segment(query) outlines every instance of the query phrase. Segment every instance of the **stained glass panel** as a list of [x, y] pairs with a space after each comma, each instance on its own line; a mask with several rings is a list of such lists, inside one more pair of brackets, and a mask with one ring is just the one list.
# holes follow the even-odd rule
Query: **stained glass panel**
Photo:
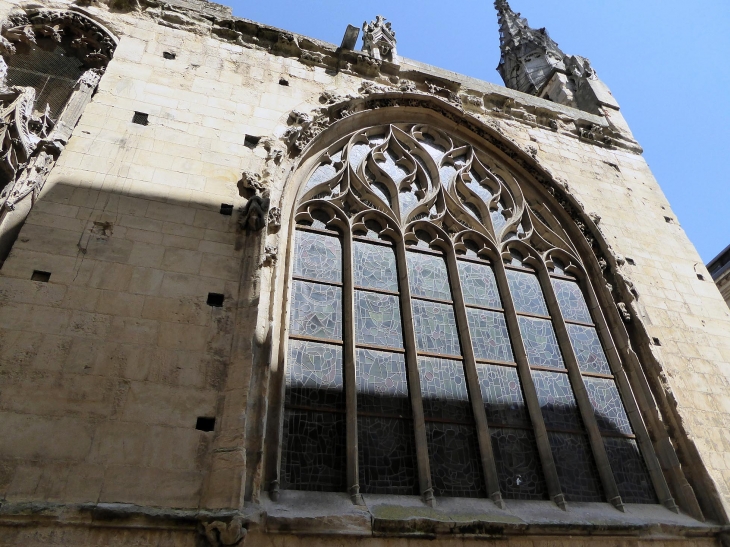
[[341, 282], [342, 278], [342, 256], [341, 243], [337, 237], [300, 230], [296, 230], [296, 244], [294, 260], [294, 275], [301, 276], [322, 281]]
[[418, 495], [418, 489], [415, 438], [411, 420], [359, 416], [358, 421], [358, 438], [359, 482], [362, 493], [379, 494]]
[[345, 413], [314, 412], [294, 410], [286, 410], [284, 418], [284, 434], [282, 446], [281, 480], [283, 489], [322, 491], [344, 491], [346, 487], [346, 460]]
[[513, 361], [513, 355], [504, 315], [503, 313], [471, 308], [467, 308], [468, 321], [475, 357], [479, 359], [506, 361]]
[[341, 287], [321, 285], [300, 281], [293, 281], [293, 297], [291, 309], [291, 333], [335, 340], [341, 340], [342, 334]]
[[552, 432], [547, 432], [562, 491], [567, 501], [584, 502], [596, 502], [605, 501], [597, 469], [595, 464], [587, 437], [580, 435]]
[[542, 500], [547, 498], [547, 490], [537, 450], [537, 446], [532, 431], [494, 428], [491, 431], [492, 447], [500, 485], [500, 491], [505, 499]]
[[397, 186], [408, 174], [408, 170], [401, 165], [396, 164], [399, 158], [389, 149], [386, 149], [383, 153], [384, 159], [377, 161], [378, 166], [390, 176]]
[[441, 183], [444, 188], [447, 188], [449, 184], [452, 180], [457, 170], [451, 165], [444, 165], [439, 168], [440, 179]]
[[600, 342], [595, 328], [573, 324], [566, 324], [567, 331], [580, 369], [583, 372], [606, 374], [611, 374], [611, 370]]
[[428, 422], [426, 426], [427, 439], [433, 488], [436, 496], [471, 497], [485, 497], [486, 493], [480, 461], [476, 431], [473, 426]]
[[530, 422], [527, 409], [524, 400], [518, 373], [516, 368], [495, 365], [477, 364], [477, 372], [480, 384], [480, 389], [484, 403], [489, 424], [494, 424], [520, 426], [529, 426]]
[[358, 349], [356, 359], [357, 399], [358, 411], [409, 417], [411, 416], [410, 404], [408, 394], [407, 376], [404, 355], [400, 354], [362, 349]]
[[635, 440], [609, 437], [604, 437], [604, 443], [607, 453], [622, 500], [626, 503], [642, 503], [646, 504], [657, 503], [656, 495], [646, 466]]
[[507, 269], [506, 272], [508, 282], [512, 295], [516, 311], [519, 312], [530, 313], [547, 316], [548, 311], [538, 279], [536, 275], [530, 273]]
[[490, 215], [492, 222], [494, 228], [495, 234], [499, 234], [507, 223], [507, 220], [504, 214], [503, 215], [504, 208], [501, 203], [497, 203], [497, 210], [490, 210]]
[[462, 291], [464, 298], [466, 304], [497, 308], [502, 308], [501, 300], [498, 291], [495, 277], [491, 266], [484, 264], [479, 264], [463, 261], [458, 261], [458, 267]]
[[370, 150], [370, 145], [363, 143], [356, 143], [350, 147], [349, 162], [353, 170], [357, 170], [360, 165], [367, 154]]
[[562, 312], [564, 319], [570, 321], [577, 321], [587, 323], [593, 323], [582, 292], [578, 284], [571, 281], [553, 278], [551, 280], [556, 294], [557, 300]]
[[287, 366], [285, 402], [289, 405], [296, 405], [314, 407], [322, 406], [331, 407], [344, 407], [344, 401], [342, 367], [342, 348], [338, 346], [298, 340], [289, 340], [289, 358]]
[[414, 252], [408, 252], [407, 257], [409, 284], [412, 295], [442, 300], [451, 301], [451, 292], [449, 284], [445, 260], [441, 257], [432, 255]]
[[414, 299], [412, 301], [414, 324], [418, 350], [447, 355], [461, 355], [460, 345], [452, 305], [435, 303]]
[[551, 428], [573, 430], [583, 430], [582, 421], [569, 379], [567, 374], [533, 370], [531, 373], [535, 386], [539, 403], [542, 411], [546, 427]]
[[360, 343], [399, 348], [403, 347], [399, 300], [397, 296], [387, 295], [357, 290], [355, 294], [356, 328], [356, 342]]
[[627, 415], [614, 380], [588, 377], [584, 377], [584, 380], [590, 401], [593, 407], [599, 428], [603, 431], [632, 434], [633, 432]]
[[419, 357], [418, 362], [424, 413], [427, 418], [439, 418], [470, 423], [473, 419], [462, 362], [447, 359], [428, 357]]
[[322, 164], [313, 172], [305, 187], [305, 190], [309, 190], [322, 183], [331, 179], [337, 172], [335, 168], [332, 164]]
[[403, 218], [414, 208], [415, 208], [419, 200], [415, 193], [419, 190], [416, 184], [412, 184], [410, 189], [403, 189], [399, 192], [398, 196], [401, 214]]
[[518, 321], [528, 359], [529, 364], [533, 366], [540, 366], [561, 369], [565, 369], [565, 367], [551, 321], [547, 320], [523, 316], [518, 316]]
[[355, 241], [353, 246], [354, 256], [354, 281], [357, 286], [394, 291], [398, 292], [398, 284], [396, 264], [393, 248], [384, 246]]

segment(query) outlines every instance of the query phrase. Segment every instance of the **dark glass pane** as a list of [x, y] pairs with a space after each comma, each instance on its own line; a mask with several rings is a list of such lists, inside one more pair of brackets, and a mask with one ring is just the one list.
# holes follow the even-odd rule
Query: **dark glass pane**
[[341, 282], [342, 278], [342, 253], [340, 240], [336, 237], [299, 230], [296, 233], [296, 243], [294, 261], [294, 274], [305, 277], [322, 281]]
[[450, 355], [461, 355], [460, 345], [452, 305], [435, 303], [414, 299], [412, 301], [414, 323], [418, 349], [427, 352]]
[[551, 428], [575, 430], [582, 430], [583, 426], [581, 418], [569, 379], [567, 374], [532, 370], [531, 374], [533, 379], [546, 427]]
[[395, 291], [399, 291], [395, 258], [393, 248], [354, 241], [354, 279], [357, 286]]
[[632, 434], [633, 432], [614, 380], [588, 377], [584, 377], [586, 387], [599, 427], [602, 431]]
[[533, 366], [539, 366], [560, 369], [565, 369], [565, 367], [551, 321], [547, 320], [523, 316], [519, 316], [518, 320], [529, 364]]
[[618, 489], [624, 503], [641, 503], [650, 504], [658, 501], [648, 472], [635, 440], [609, 437], [604, 437], [604, 443]]
[[386, 295], [357, 290], [355, 294], [356, 326], [356, 339], [357, 343], [371, 344], [399, 348], [403, 347], [399, 300], [398, 296]]
[[506, 272], [508, 282], [512, 295], [516, 311], [519, 312], [530, 313], [547, 316], [548, 312], [547, 308], [539, 281], [535, 274], [507, 269]]
[[409, 420], [359, 416], [358, 421], [359, 484], [363, 493], [382, 494], [417, 495], [418, 489], [415, 440], [412, 422]]
[[547, 432], [562, 491], [567, 501], [584, 502], [596, 502], [605, 501], [597, 469], [595, 465], [587, 436], [553, 432]]
[[358, 411], [411, 417], [411, 412], [408, 391], [406, 368], [404, 355], [363, 349], [358, 349], [356, 358], [357, 400]]
[[552, 278], [552, 282], [561, 311], [565, 320], [592, 323], [591, 317], [582, 292], [578, 284], [571, 281]]
[[461, 283], [462, 291], [465, 303], [468, 304], [490, 307], [501, 308], [502, 306], [494, 274], [491, 266], [484, 264], [479, 264], [463, 261], [459, 261], [458, 266]]
[[407, 252], [407, 257], [409, 284], [412, 295], [450, 301], [451, 295], [448, 279], [446, 264], [442, 257], [414, 252]]
[[471, 422], [473, 419], [462, 362], [447, 359], [428, 357], [419, 357], [418, 362], [424, 413], [427, 418], [439, 418], [457, 421]]
[[289, 359], [287, 367], [285, 400], [287, 405], [338, 407], [344, 407], [343, 379], [342, 370], [342, 348], [338, 346], [297, 340], [289, 340]]
[[611, 374], [611, 370], [600, 342], [595, 328], [573, 324], [566, 324], [567, 331], [581, 372], [587, 372], [605, 374]]
[[491, 430], [492, 447], [500, 485], [500, 489], [503, 495], [507, 499], [543, 500], [547, 498], [547, 491], [537, 450], [537, 446], [532, 431], [495, 428]]
[[282, 448], [281, 478], [282, 488], [287, 489], [317, 491], [344, 491], [346, 487], [346, 462], [345, 413], [314, 412], [294, 410], [286, 410], [284, 418], [284, 432]]
[[489, 424], [516, 425], [529, 426], [530, 422], [527, 409], [524, 400], [518, 373], [516, 368], [495, 365], [477, 364], [477, 371], [480, 384], [480, 389], [485, 406]]
[[300, 281], [293, 281], [293, 296], [291, 310], [291, 333], [335, 340], [341, 340], [342, 334], [341, 287], [322, 285]]
[[506, 361], [514, 361], [513, 355], [504, 315], [499, 312], [470, 308], [467, 312], [468, 321], [475, 358], [480, 359]]
[[434, 492], [437, 496], [468, 497], [485, 497], [486, 493], [480, 461], [476, 431], [473, 426], [428, 422], [426, 426], [427, 439], [432, 481]]

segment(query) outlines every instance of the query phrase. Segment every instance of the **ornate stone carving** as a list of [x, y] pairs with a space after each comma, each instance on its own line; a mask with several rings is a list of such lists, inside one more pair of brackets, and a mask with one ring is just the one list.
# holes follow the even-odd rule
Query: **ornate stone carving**
[[249, 199], [240, 211], [239, 226], [241, 230], [257, 232], [263, 229], [266, 224], [268, 217], [268, 213], [270, 205], [270, 198], [256, 195]]
[[317, 52], [303, 50], [299, 59], [306, 64], [315, 65], [319, 65], [323, 64], [324, 60], [324, 54]]
[[261, 267], [272, 266], [276, 263], [278, 254], [278, 245], [266, 245], [261, 264], [263, 266]]
[[278, 230], [281, 226], [281, 209], [278, 207], [270, 207], [268, 215], [268, 221], [267, 223], [270, 231], [274, 231]]
[[314, 111], [313, 116], [299, 111], [294, 111], [290, 114], [288, 122], [292, 127], [288, 128], [282, 138], [287, 142], [288, 148], [292, 151], [301, 151], [306, 145], [311, 140], [329, 125], [329, 117], [324, 109], [318, 109]]
[[630, 314], [625, 303], [621, 302], [620, 302], [616, 304], [619, 311], [624, 322], [627, 323], [631, 322], [632, 319]]
[[391, 23], [386, 21], [383, 16], [377, 15], [375, 21], [371, 21], [368, 25], [367, 21], [363, 23], [363, 46], [362, 51], [366, 52], [373, 58], [379, 60], [383, 59], [394, 63], [398, 62], [396, 50], [396, 44], [395, 31], [392, 30]]
[[244, 541], [248, 532], [243, 523], [241, 517], [235, 517], [228, 523], [221, 521], [215, 521], [203, 524], [204, 534], [211, 547], [224, 547], [241, 545]]
[[240, 182], [242, 187], [248, 190], [252, 191], [258, 195], [263, 195], [267, 190], [265, 182], [262, 178], [260, 174], [256, 172], [247, 171], [242, 173], [242, 177]]
[[579, 128], [580, 137], [587, 140], [606, 145], [610, 145], [612, 141], [611, 137], [605, 134], [605, 131], [603, 127], [594, 124], [586, 128]]

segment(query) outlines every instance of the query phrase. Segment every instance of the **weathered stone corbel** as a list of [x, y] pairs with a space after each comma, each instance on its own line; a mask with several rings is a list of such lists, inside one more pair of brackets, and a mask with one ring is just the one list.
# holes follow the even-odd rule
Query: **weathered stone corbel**
[[321, 52], [317, 52], [302, 50], [300, 57], [300, 61], [305, 64], [312, 65], [323, 65], [325, 56]]
[[202, 524], [203, 534], [210, 547], [226, 547], [242, 545], [247, 535], [248, 531], [240, 517], [234, 517], [230, 522], [216, 521]]
[[267, 222], [270, 203], [269, 197], [264, 197], [257, 195], [253, 195], [241, 209], [239, 219], [239, 228], [248, 232], [257, 232], [263, 229]]

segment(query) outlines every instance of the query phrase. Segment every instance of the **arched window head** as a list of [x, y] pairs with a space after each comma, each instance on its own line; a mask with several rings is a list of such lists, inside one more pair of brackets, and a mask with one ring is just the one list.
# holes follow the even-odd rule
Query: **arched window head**
[[551, 499], [564, 508], [567, 502], [609, 502], [622, 511], [624, 503], [660, 503], [675, 508], [584, 264], [570, 234], [578, 231], [561, 225], [548, 198], [514, 173], [506, 163], [471, 143], [428, 125], [403, 123], [376, 126], [352, 133], [321, 152], [304, 182], [296, 207], [287, 353], [284, 377], [284, 413], [278, 483], [283, 489], [348, 491], [357, 504], [363, 494], [419, 494], [429, 503], [440, 497], [489, 497], [502, 507], [507, 499]]

